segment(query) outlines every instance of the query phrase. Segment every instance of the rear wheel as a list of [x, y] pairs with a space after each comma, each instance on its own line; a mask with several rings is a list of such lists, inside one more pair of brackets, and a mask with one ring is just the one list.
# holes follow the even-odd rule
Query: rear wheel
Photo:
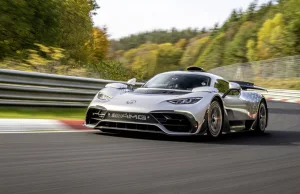
[[220, 104], [219, 101], [215, 100], [211, 103], [211, 104], [207, 114], [207, 122], [208, 126], [207, 133], [210, 137], [217, 138], [218, 138], [222, 135], [223, 119], [222, 109]]
[[258, 113], [257, 118], [257, 125], [255, 129], [256, 132], [260, 133], [264, 133], [265, 131], [265, 130], [267, 123], [267, 111], [265, 102], [261, 102], [261, 104], [260, 104]]

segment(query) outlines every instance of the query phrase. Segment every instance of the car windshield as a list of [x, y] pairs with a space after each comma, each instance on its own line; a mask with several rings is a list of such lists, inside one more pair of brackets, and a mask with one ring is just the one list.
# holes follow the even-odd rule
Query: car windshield
[[169, 73], [165, 74], [160, 74], [154, 77], [147, 82], [143, 87], [144, 88], [151, 88], [170, 89], [187, 90], [191, 90], [194, 88], [198, 87], [209, 86], [210, 84], [210, 77], [194, 74], [184, 74], [172, 73]]

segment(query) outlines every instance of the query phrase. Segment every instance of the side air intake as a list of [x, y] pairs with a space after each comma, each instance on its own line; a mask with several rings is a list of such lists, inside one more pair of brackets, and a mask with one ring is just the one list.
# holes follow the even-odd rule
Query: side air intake
[[95, 108], [91, 108], [87, 111], [86, 120], [86, 124], [92, 125], [96, 125], [98, 123], [103, 119], [104, 119], [105, 116], [107, 111], [106, 109]]

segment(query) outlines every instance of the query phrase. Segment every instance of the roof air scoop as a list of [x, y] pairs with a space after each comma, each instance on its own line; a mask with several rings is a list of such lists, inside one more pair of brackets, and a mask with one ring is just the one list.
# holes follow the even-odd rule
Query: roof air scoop
[[205, 72], [205, 70], [203, 68], [195, 66], [190, 66], [189, 68], [188, 66], [186, 70], [188, 71], [197, 72]]

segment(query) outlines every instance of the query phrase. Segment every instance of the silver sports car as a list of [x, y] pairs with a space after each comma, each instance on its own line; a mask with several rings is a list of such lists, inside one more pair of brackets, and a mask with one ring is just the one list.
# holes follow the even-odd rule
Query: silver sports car
[[265, 90], [251, 83], [238, 81], [228, 81], [216, 75], [205, 72], [202, 68], [196, 67], [191, 67], [184, 71], [175, 71], [167, 72], [156, 75], [139, 88], [134, 89], [135, 79], [129, 80], [126, 84], [120, 83], [115, 83], [107, 84], [94, 98], [87, 109], [85, 126], [107, 132], [128, 131], [133, 131], [157, 133], [161, 133], [169, 135], [206, 135], [216, 138], [220, 137], [223, 133], [246, 130], [254, 130], [257, 132], [264, 132], [268, 122], [268, 112], [267, 103], [263, 95], [254, 90]]

